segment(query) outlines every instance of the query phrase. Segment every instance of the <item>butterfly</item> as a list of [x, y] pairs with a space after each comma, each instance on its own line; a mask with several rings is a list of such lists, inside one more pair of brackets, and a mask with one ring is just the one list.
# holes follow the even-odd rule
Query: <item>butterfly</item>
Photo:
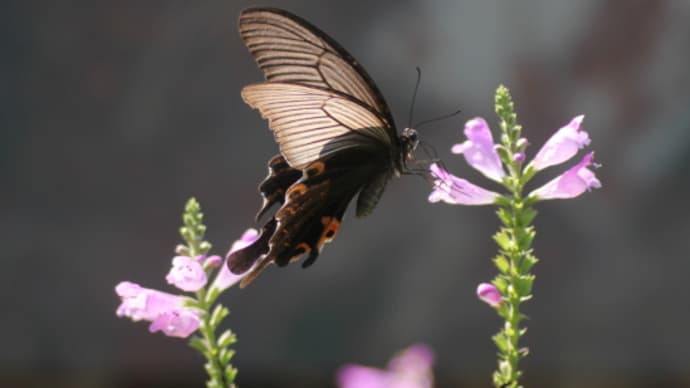
[[387, 104], [377, 86], [359, 63], [333, 39], [305, 20], [284, 10], [266, 7], [246, 8], [239, 17], [239, 31], [244, 42], [264, 74], [266, 81], [246, 86], [241, 93], [243, 100], [267, 120], [281, 152], [268, 162], [269, 174], [259, 186], [263, 201], [257, 220], [276, 204], [280, 206], [271, 219], [262, 227], [258, 239], [250, 245], [228, 255], [230, 272], [240, 274], [252, 270], [243, 278], [240, 287], [247, 286], [270, 262], [282, 267], [305, 256], [302, 267], [307, 267], [314, 263], [325, 244], [335, 237], [348, 204], [356, 197], [356, 217], [363, 217], [371, 213], [391, 178], [409, 172], [406, 164], [415, 159], [413, 153], [418, 143], [417, 132], [407, 127], [399, 135]]

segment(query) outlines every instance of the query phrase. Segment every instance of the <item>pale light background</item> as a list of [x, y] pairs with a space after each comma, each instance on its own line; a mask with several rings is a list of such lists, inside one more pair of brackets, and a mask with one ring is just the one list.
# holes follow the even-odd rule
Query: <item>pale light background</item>
[[[237, 34], [236, 17], [248, 5], [276, 5], [297, 13], [329, 33], [363, 64], [383, 91], [401, 128], [405, 125], [417, 65], [424, 72], [415, 115], [419, 120], [462, 109], [462, 116], [421, 129], [421, 137], [436, 146], [451, 170], [494, 188], [449, 152], [465, 120], [481, 115], [495, 125], [492, 94], [500, 82], [511, 88], [532, 156], [550, 133], [582, 112], [601, 169], [596, 172], [605, 187], [575, 200], [538, 204], [535, 299], [526, 306], [529, 330], [524, 343], [533, 351], [525, 363], [527, 386], [596, 387], [690, 386], [689, 218], [690, 159], [690, 2], [680, 0], [524, 1], [203, 1], [8, 2], [0, 19], [6, 30], [2, 37], [0, 160], [0, 243], [5, 252], [1, 274], [4, 345], [0, 346], [0, 385], [85, 387], [202, 386], [202, 360], [180, 340], [147, 334], [146, 325], [115, 318], [114, 284], [124, 279], [171, 291], [164, 279], [175, 246], [182, 207], [187, 197], [196, 196], [204, 206], [210, 239], [220, 254], [250, 225], [261, 201], [255, 188], [266, 172], [265, 162], [278, 151], [264, 121], [239, 98], [241, 87], [262, 77]], [[270, 268], [247, 290], [230, 290], [222, 300], [233, 310], [228, 322], [240, 338], [235, 359], [241, 387], [331, 387], [337, 366], [352, 361], [382, 366], [392, 353], [416, 341], [427, 342], [437, 353], [436, 375], [439, 387], [487, 387], [496, 356], [490, 337], [501, 323], [491, 310], [474, 298], [475, 286], [493, 276], [495, 217], [491, 208], [467, 208], [427, 204], [428, 186], [421, 180], [408, 177], [392, 182], [375, 212], [363, 221], [349, 214], [339, 235], [310, 270]], [[535, 181], [540, 184], [564, 169], [555, 167]]]

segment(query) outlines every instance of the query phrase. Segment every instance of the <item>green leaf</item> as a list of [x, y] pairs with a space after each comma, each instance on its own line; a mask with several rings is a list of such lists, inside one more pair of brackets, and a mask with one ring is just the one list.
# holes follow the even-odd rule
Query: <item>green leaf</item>
[[505, 251], [510, 251], [514, 247], [514, 243], [513, 243], [510, 235], [506, 229], [502, 229], [495, 233], [493, 238], [501, 249]]
[[506, 295], [507, 293], [508, 285], [508, 281], [505, 277], [501, 275], [497, 275], [492, 281], [491, 283], [497, 288], [502, 295]]
[[219, 337], [217, 341], [217, 343], [218, 347], [222, 348], [226, 348], [233, 344], [237, 342], [237, 338], [236, 335], [229, 330], [225, 330]]
[[510, 212], [507, 209], [503, 208], [499, 208], [496, 213], [499, 218], [503, 224], [507, 226], [511, 226], [512, 224], [512, 216]]
[[209, 305], [213, 304], [220, 294], [222, 292], [215, 287], [211, 287], [208, 293], [206, 294], [205, 298], [205, 302], [208, 306]]
[[229, 314], [229, 310], [223, 306], [219, 304], [214, 308], [214, 309], [211, 315], [210, 320], [210, 326], [214, 328], [219, 326], [223, 319]]
[[493, 259], [494, 263], [498, 269], [501, 273], [507, 274], [510, 268], [510, 263], [506, 257], [502, 255], [499, 255]]
[[193, 336], [189, 341], [189, 345], [201, 353], [205, 353], [208, 349], [207, 342], [202, 338], [198, 336]]
[[216, 380], [220, 377], [220, 373], [219, 372], [211, 361], [207, 361], [209, 362], [205, 363], [204, 368], [209, 376], [213, 379]]
[[519, 271], [524, 274], [525, 273], [529, 272], [532, 268], [538, 261], [538, 259], [529, 253], [527, 253], [520, 262], [519, 267]]
[[505, 164], [512, 162], [509, 151], [503, 146], [501, 145], [497, 145], [499, 146], [494, 147], [494, 149], [500, 157], [501, 161]]
[[506, 336], [503, 332], [499, 332], [499, 333], [493, 336], [492, 339], [501, 353], [507, 353], [507, 352], [509, 348], [508, 342], [509, 342]]
[[534, 236], [534, 231], [529, 228], [515, 228], [515, 237], [517, 241], [518, 246], [524, 249], [530, 247]]
[[537, 215], [537, 211], [531, 208], [526, 208], [525, 208], [518, 214], [517, 219], [518, 224], [517, 225], [521, 227], [529, 226]]
[[219, 354], [219, 361], [220, 361], [222, 365], [227, 365], [235, 354], [235, 351], [231, 349], [222, 349]]
[[226, 381], [230, 383], [234, 382], [238, 373], [237, 369], [229, 365], [226, 369], [225, 371], [225, 375]]
[[514, 279], [513, 283], [516, 291], [519, 296], [523, 297], [529, 295], [531, 292], [534, 279], [534, 275], [522, 275], [515, 279]]

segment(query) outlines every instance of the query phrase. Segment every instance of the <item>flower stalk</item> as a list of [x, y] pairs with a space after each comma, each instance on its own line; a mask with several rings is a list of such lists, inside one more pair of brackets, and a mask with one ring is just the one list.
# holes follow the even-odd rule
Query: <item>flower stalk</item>
[[[219, 304], [213, 307], [214, 302], [220, 293], [213, 287], [208, 291], [203, 287], [195, 292], [197, 300], [189, 302], [189, 306], [205, 312], [201, 317], [198, 334], [190, 339], [189, 345], [199, 351], [206, 359], [205, 369], [209, 377], [206, 383], [207, 388], [222, 388], [235, 387], [234, 381], [238, 371], [229, 363], [235, 352], [229, 348], [237, 341], [235, 334], [228, 329], [219, 336], [216, 336], [216, 332], [224, 318], [229, 315], [229, 309]], [[211, 249], [211, 244], [203, 239], [206, 229], [203, 223], [203, 215], [199, 203], [192, 197], [186, 204], [183, 219], [184, 226], [180, 227], [180, 235], [186, 243], [182, 248], [182, 252], [191, 257], [200, 257], [205, 258], [206, 253]], [[208, 277], [213, 269], [212, 265], [204, 265]]]
[[430, 172], [434, 180], [434, 187], [428, 201], [459, 205], [494, 205], [498, 207], [497, 214], [502, 225], [493, 237], [500, 249], [493, 261], [499, 272], [491, 283], [480, 283], [477, 289], [477, 297], [496, 310], [504, 320], [503, 328], [492, 338], [498, 349], [498, 366], [493, 375], [493, 382], [496, 387], [520, 387], [519, 381], [522, 373], [519, 369], [519, 361], [528, 354], [527, 348], [520, 346], [520, 340], [527, 330], [521, 325], [526, 316], [520, 310], [522, 304], [532, 298], [531, 291], [535, 277], [530, 271], [538, 260], [533, 254], [532, 245], [535, 235], [535, 230], [532, 223], [537, 213], [532, 206], [537, 202], [543, 200], [575, 198], [592, 189], [600, 188], [601, 184], [589, 166], [598, 167], [593, 161], [593, 152], [586, 153], [581, 161], [547, 183], [525, 195], [524, 189], [533, 176], [541, 170], [570, 160], [583, 148], [590, 144], [589, 134], [582, 129], [583, 115], [576, 116], [552, 135], [545, 143], [530, 162], [525, 164], [527, 157], [525, 151], [529, 143], [522, 135], [522, 127], [518, 124], [513, 102], [508, 89], [501, 85], [497, 90], [495, 98], [495, 110], [500, 120], [500, 141], [495, 143], [489, 126], [483, 118], [479, 117], [469, 120], [464, 127], [465, 141], [452, 147], [451, 152], [463, 155], [467, 163], [486, 177], [500, 184], [507, 190], [503, 194], [490, 191], [452, 174], [437, 164], [430, 165]]
[[[205, 369], [209, 377], [206, 383], [207, 388], [224, 388], [235, 387], [234, 381], [238, 371], [230, 363], [235, 352], [230, 348], [237, 340], [235, 335], [228, 329], [218, 334], [221, 323], [229, 314], [229, 310], [220, 304], [215, 303], [221, 293], [242, 279], [243, 275], [232, 274], [223, 259], [218, 255], [207, 256], [212, 244], [203, 239], [206, 229], [199, 203], [192, 197], [186, 204], [183, 216], [183, 225], [180, 229], [180, 234], [185, 243], [176, 247], [171, 269], [165, 279], [180, 290], [192, 294], [186, 295], [177, 295], [153, 289], [146, 288], [129, 281], [120, 282], [115, 289], [122, 302], [115, 313], [121, 317], [127, 317], [135, 321], [150, 321], [149, 332], [161, 331], [169, 337], [190, 338], [189, 345], [201, 353], [206, 358]], [[231, 252], [252, 243], [258, 236], [257, 230], [249, 229], [232, 245]], [[215, 272], [215, 279], [211, 282], [207, 281]]]
[[500, 119], [501, 135], [501, 144], [496, 148], [503, 164], [507, 167], [508, 173], [503, 180], [503, 184], [510, 194], [498, 201], [499, 208], [497, 214], [502, 224], [498, 232], [493, 236], [499, 248], [498, 254], [494, 259], [494, 263], [499, 272], [492, 283], [502, 296], [502, 301], [495, 310], [504, 320], [503, 328], [492, 338], [498, 349], [498, 366], [493, 375], [493, 382], [496, 387], [519, 387], [519, 380], [523, 373], [519, 369], [519, 361], [528, 354], [527, 348], [520, 348], [520, 338], [526, 331], [526, 327], [521, 327], [521, 323], [525, 316], [520, 309], [522, 303], [530, 299], [534, 275], [529, 272], [538, 260], [533, 256], [531, 247], [535, 234], [532, 222], [537, 213], [531, 206], [534, 200], [524, 198], [522, 190], [533, 174], [529, 171], [523, 171], [522, 163], [526, 141], [521, 141], [521, 127], [518, 123], [511, 97], [507, 88], [500, 86], [496, 94], [496, 112]]

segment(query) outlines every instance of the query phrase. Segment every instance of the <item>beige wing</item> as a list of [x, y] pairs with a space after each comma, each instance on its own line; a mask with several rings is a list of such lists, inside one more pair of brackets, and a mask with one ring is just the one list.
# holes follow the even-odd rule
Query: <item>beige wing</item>
[[247, 104], [260, 111], [263, 117], [268, 120], [282, 154], [291, 167], [300, 169], [324, 156], [352, 147], [378, 148], [383, 152], [396, 146], [389, 135], [390, 128], [379, 115], [356, 101], [336, 92], [315, 87], [290, 83], [268, 82], [246, 86], [242, 91], [242, 97]]
[[255, 58], [268, 81], [305, 84], [338, 91], [352, 97], [378, 113], [386, 123], [390, 136], [397, 136], [389, 109], [382, 95], [368, 74], [351, 55], [329, 36], [308, 22], [286, 11], [274, 8], [262, 7], [245, 9], [240, 15], [239, 24], [240, 33], [246, 45]]

